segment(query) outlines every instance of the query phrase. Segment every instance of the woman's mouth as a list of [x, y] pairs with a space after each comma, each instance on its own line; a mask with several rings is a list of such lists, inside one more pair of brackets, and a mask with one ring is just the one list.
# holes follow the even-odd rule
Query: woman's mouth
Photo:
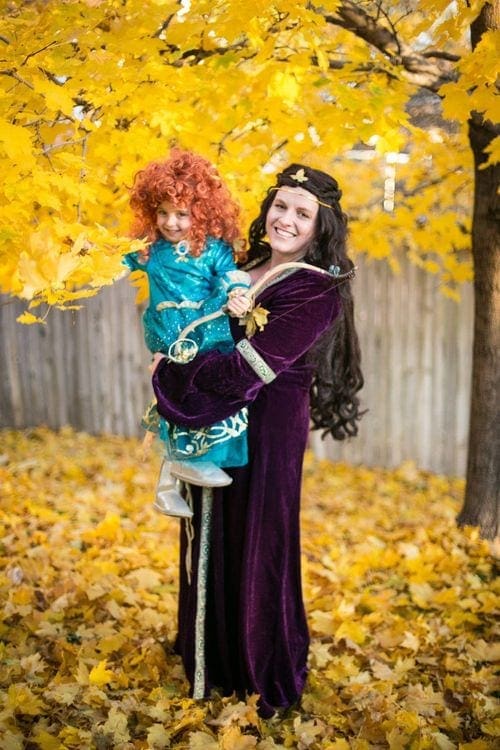
[[296, 237], [295, 233], [289, 230], [284, 229], [280, 227], [275, 227], [274, 230], [276, 234], [280, 237], [287, 239]]

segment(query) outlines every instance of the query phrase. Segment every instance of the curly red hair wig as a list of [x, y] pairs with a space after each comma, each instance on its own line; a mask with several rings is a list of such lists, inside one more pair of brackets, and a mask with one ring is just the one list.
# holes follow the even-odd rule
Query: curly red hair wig
[[[162, 202], [167, 201], [177, 207], [190, 208], [192, 223], [188, 238], [192, 255], [199, 256], [202, 252], [207, 236], [220, 238], [234, 246], [236, 240], [240, 240], [241, 235], [239, 225], [239, 207], [232, 198], [215, 167], [202, 157], [192, 152], [174, 148], [168, 159], [150, 163], [136, 174], [131, 192], [130, 204], [135, 216], [132, 231], [133, 236], [154, 241], [160, 236], [156, 225], [157, 209]], [[245, 255], [244, 250], [235, 249], [235, 255], [238, 260], [243, 260]]]

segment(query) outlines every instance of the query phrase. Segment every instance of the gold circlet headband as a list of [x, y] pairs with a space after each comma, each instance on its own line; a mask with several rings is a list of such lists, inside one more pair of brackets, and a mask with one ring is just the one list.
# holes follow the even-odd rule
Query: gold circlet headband
[[[303, 195], [304, 198], [315, 202], [318, 204], [328, 208], [333, 209], [332, 205], [326, 203], [321, 201], [311, 194], [310, 196]], [[296, 195], [295, 188], [289, 188], [281, 186], [275, 186], [269, 189], [275, 191], [281, 190], [281, 191], [290, 193]], [[302, 188], [308, 192], [307, 188]]]

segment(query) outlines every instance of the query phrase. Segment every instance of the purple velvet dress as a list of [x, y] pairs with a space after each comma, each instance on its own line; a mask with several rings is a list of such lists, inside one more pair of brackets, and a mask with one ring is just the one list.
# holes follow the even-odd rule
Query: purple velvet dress
[[[214, 491], [210, 519], [204, 543], [200, 488], [193, 488], [194, 506], [191, 577], [187, 575], [185, 563], [186, 544], [185, 521], [181, 528], [181, 563], [177, 645], [192, 689], [202, 659], [203, 695], [208, 696], [213, 687], [225, 694], [259, 693], [260, 715], [270, 717], [276, 708], [287, 708], [298, 701], [306, 679], [309, 638], [301, 588], [299, 516], [302, 465], [309, 429], [309, 392], [313, 369], [306, 356], [323, 332], [327, 330], [340, 310], [340, 298], [331, 280], [310, 270], [298, 270], [270, 284], [260, 294], [257, 302], [269, 311], [268, 325], [249, 340], [243, 338], [245, 330], [232, 319], [232, 331], [238, 347], [230, 354], [204, 353], [186, 366], [163, 361], [152, 378], [160, 414], [173, 423], [196, 428], [226, 418], [247, 404], [249, 408], [249, 465], [227, 471], [233, 478], [232, 485]], [[207, 554], [204, 602], [200, 602], [197, 574], [200, 557]], [[200, 657], [199, 626], [200, 606], [203, 614], [203, 652]]]

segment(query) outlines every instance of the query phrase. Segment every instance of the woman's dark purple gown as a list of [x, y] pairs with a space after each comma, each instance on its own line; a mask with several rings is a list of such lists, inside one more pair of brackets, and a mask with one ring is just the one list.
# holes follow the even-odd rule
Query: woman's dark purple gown
[[[277, 376], [267, 385], [236, 348], [231, 354], [206, 353], [185, 366], [162, 361], [152, 380], [160, 414], [173, 423], [197, 428], [222, 420], [247, 405], [249, 409], [249, 464], [229, 471], [234, 480], [230, 486], [214, 491], [207, 582], [205, 624], [205, 696], [214, 688], [226, 693], [258, 693], [261, 716], [271, 716], [276, 708], [286, 708], [298, 701], [304, 687], [309, 639], [301, 589], [299, 515], [302, 464], [309, 428], [309, 392], [313, 369], [306, 356], [323, 332], [330, 327], [340, 308], [339, 296], [330, 279], [308, 270], [299, 270], [265, 287], [257, 302], [270, 312], [267, 326], [250, 339], [250, 344]], [[189, 682], [193, 686], [195, 663], [195, 621], [197, 605], [196, 576], [200, 534], [199, 488], [193, 488], [195, 502], [192, 577], [189, 584], [184, 563], [186, 535], [181, 527], [181, 550], [178, 646]], [[242, 339], [245, 330], [232, 320], [234, 340]]]

